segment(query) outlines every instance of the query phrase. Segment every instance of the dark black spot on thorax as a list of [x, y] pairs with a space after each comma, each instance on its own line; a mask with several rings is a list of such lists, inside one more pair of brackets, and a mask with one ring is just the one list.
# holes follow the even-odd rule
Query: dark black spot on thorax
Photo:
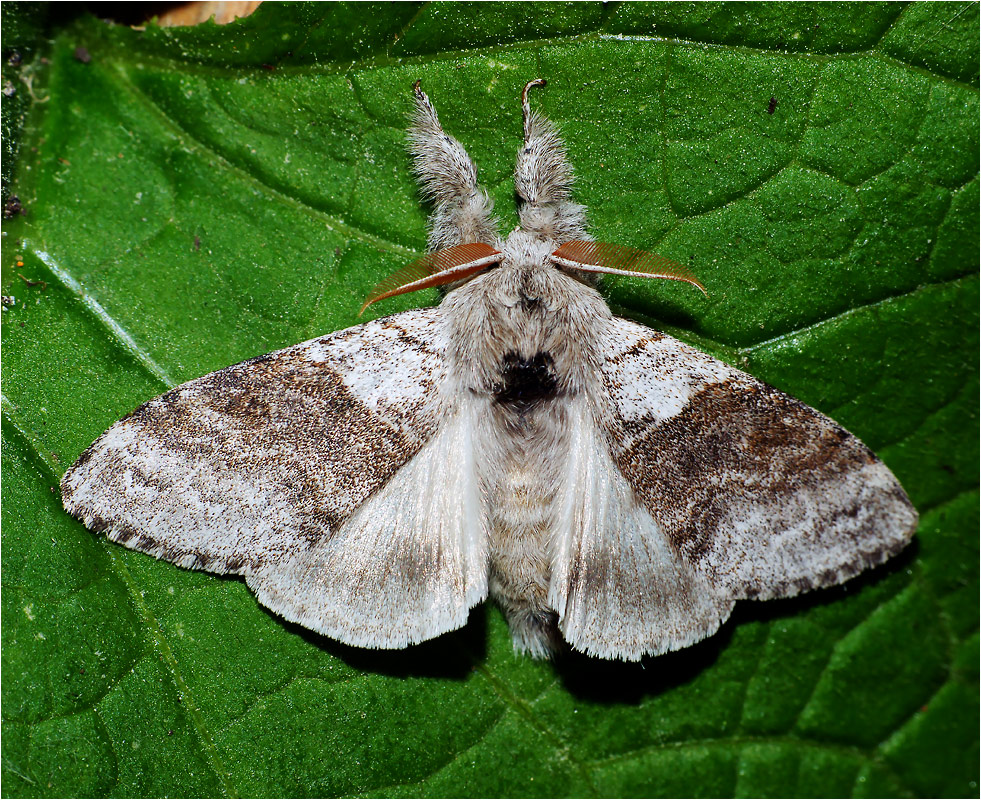
[[523, 358], [513, 351], [505, 354], [502, 363], [500, 382], [495, 392], [495, 401], [522, 413], [537, 405], [553, 398], [557, 395], [557, 384], [552, 357], [549, 353], [540, 352], [530, 358]]

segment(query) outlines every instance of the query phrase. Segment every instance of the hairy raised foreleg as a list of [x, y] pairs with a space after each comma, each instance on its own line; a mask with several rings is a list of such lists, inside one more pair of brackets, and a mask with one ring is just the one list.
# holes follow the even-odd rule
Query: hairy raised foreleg
[[417, 80], [414, 89], [416, 108], [409, 134], [410, 148], [414, 160], [413, 169], [427, 199], [431, 200], [434, 207], [430, 217], [429, 248], [433, 250], [469, 243], [480, 242], [495, 246], [499, 243], [496, 221], [492, 217], [492, 203], [477, 182], [477, 168], [462, 145], [442, 129], [436, 112]]

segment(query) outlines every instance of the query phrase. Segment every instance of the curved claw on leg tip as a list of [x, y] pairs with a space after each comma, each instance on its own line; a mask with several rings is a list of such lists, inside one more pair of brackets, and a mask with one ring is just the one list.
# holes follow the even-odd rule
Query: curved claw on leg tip
[[536, 78], [526, 84], [522, 92], [522, 106], [524, 134], [526, 144], [530, 136], [531, 120], [531, 112], [528, 97], [529, 90], [533, 87], [547, 85], [547, 81], [542, 78]]
[[526, 84], [522, 92], [522, 102], [523, 104], [528, 102], [528, 93], [531, 88], [537, 86], [547, 86], [547, 81], [542, 78], [536, 78]]

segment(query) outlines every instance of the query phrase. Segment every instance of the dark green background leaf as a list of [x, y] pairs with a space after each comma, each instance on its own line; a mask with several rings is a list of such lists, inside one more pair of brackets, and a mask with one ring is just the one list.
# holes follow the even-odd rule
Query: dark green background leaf
[[[28, 213], [4, 225], [3, 294], [17, 299], [3, 317], [3, 791], [5, 796], [302, 795], [977, 796], [977, 534], [978, 4], [607, 4], [263, 5], [255, 16], [226, 27], [131, 31], [86, 18], [54, 32], [46, 65], [33, 61], [35, 94], [14, 186]], [[404, 652], [376, 653], [347, 648], [280, 621], [259, 607], [242, 582], [179, 569], [106, 543], [63, 513], [55, 486], [63, 470], [107, 425], [168, 386], [261, 353], [353, 324], [368, 288], [425, 248], [425, 222], [403, 149], [411, 83], [421, 77], [445, 124], [474, 155], [506, 225], [514, 224], [511, 172], [520, 134], [519, 88], [538, 75], [550, 80], [534, 102], [562, 128], [596, 237], [652, 250], [693, 265], [711, 299], [680, 286], [613, 279], [606, 288], [614, 310], [692, 341], [829, 413], [865, 440], [896, 472], [923, 516], [916, 542], [893, 562], [842, 587], [789, 601], [742, 605], [718, 636], [686, 651], [630, 666], [577, 659], [556, 666], [513, 657], [505, 624], [495, 607], [477, 609], [466, 629]], [[437, 296], [401, 297], [370, 309], [379, 316]]]

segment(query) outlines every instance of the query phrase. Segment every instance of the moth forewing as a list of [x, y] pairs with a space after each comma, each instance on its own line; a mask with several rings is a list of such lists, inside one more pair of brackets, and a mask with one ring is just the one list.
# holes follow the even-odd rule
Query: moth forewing
[[[113, 426], [84, 453], [61, 481], [64, 506], [94, 529], [105, 531], [111, 540], [187, 567], [243, 575], [263, 603], [284, 617], [353, 645], [399, 648], [463, 625], [469, 607], [486, 597], [485, 540], [479, 533], [472, 449], [457, 446], [470, 427], [463, 409], [449, 417], [441, 389], [446, 380], [446, 330], [440, 308], [413, 310], [351, 328], [212, 373], [155, 398]], [[429, 475], [445, 470], [445, 484], [428, 483]]]
[[355, 646], [393, 648], [422, 641], [465, 624], [469, 609], [491, 594], [508, 617], [516, 648], [537, 657], [570, 647], [594, 656], [633, 660], [690, 645], [716, 631], [739, 599], [780, 597], [840, 582], [902, 550], [913, 534], [918, 516], [894, 476], [860, 441], [816, 410], [673, 338], [614, 316], [583, 273], [607, 272], [699, 282], [683, 266], [632, 248], [591, 242], [583, 207], [571, 201], [572, 171], [555, 128], [529, 108], [528, 91], [522, 93], [524, 136], [514, 173], [521, 225], [502, 240], [474, 165], [461, 144], [444, 132], [430, 100], [416, 83], [411, 148], [415, 173], [432, 205], [429, 242], [432, 253], [374, 289], [367, 302], [434, 284], [449, 287], [441, 305], [369, 322], [207, 375], [152, 400], [111, 428], [66, 472], [61, 485], [66, 510], [126, 546], [190, 567], [242, 575], [261, 603], [288, 619]]
[[603, 413], [614, 459], [646, 506], [656, 509], [657, 523], [688, 562], [710, 579], [716, 592], [733, 599], [781, 597], [840, 582], [898, 552], [909, 542], [918, 516], [895, 478], [865, 445], [826, 416], [787, 395], [675, 339], [626, 320], [615, 320], [608, 332], [608, 358], [602, 369], [609, 399]]

